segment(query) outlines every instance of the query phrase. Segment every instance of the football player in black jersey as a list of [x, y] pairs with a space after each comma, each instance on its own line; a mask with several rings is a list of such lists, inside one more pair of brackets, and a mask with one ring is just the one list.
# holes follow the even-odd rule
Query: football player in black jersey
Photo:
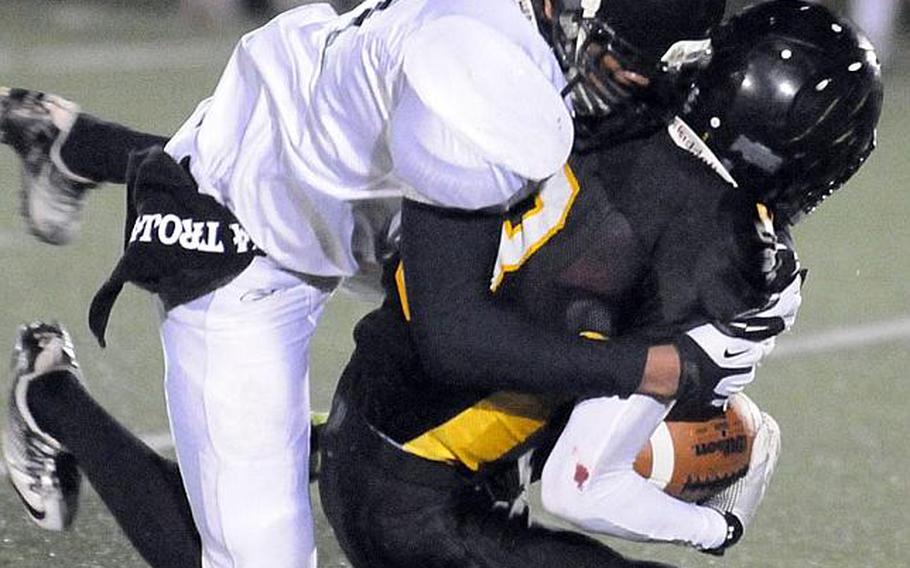
[[[469, 387], [465, 390], [463, 390], [459, 395], [459, 392], [446, 392], [446, 400], [441, 402], [451, 405], [451, 407], [456, 407], [462, 403], [458, 402], [478, 396], [477, 390]], [[418, 289], [423, 286], [420, 284], [421, 280], [419, 278], [418, 281], [410, 283], [408, 288], [408, 292], [412, 298], [416, 298], [420, 297], [420, 293], [418, 291], [415, 295], [414, 287]], [[602, 560], [606, 557], [612, 558], [612, 554], [607, 551], [601, 549], [596, 547], [595, 555]], [[385, 342], [381, 342], [378, 340], [376, 340], [376, 344], [372, 347], [365, 347], [357, 352], [359, 353], [366, 350], [371, 350], [377, 347], [385, 345]], [[609, 327], [600, 327], [600, 332], [609, 334], [610, 333], [616, 333], [616, 329]], [[565, 292], [565, 290], [571, 289], [570, 283], [560, 283], [556, 288], [563, 288]], [[560, 539], [567, 538], [570, 542], [577, 537], [567, 535], [563, 535], [558, 538]], [[528, 535], [533, 537], [535, 541], [538, 537], [542, 537], [542, 533], [540, 534], [535, 533], [533, 531]], [[420, 210], [422, 208], [416, 208], [412, 214], [419, 215], [427, 212]], [[555, 242], [548, 245], [546, 248], [542, 249], [542, 252], [555, 248]], [[581, 389], [572, 390], [574, 389], [567, 389], [574, 395], [580, 392], [584, 393], [585, 391]], [[347, 503], [341, 503], [338, 509], [333, 510], [341, 511], [345, 508], [349, 506]], [[497, 224], [496, 229], [493, 240], [497, 240], [495, 238], [499, 233], [499, 229], [501, 224]], [[414, 303], [415, 309], [423, 309], [422, 304]], [[366, 322], [373, 321], [368, 319], [365, 323], [361, 325], [361, 328], [365, 327], [369, 327], [369, 324]], [[356, 362], [358, 359], [355, 355], [355, 360], [352, 364], [353, 368], [357, 369]], [[389, 335], [394, 337], [395, 333], [389, 328], [388, 333]], [[535, 260], [534, 262], [537, 263], [539, 258], [543, 258], [544, 255], [541, 253]], [[428, 291], [430, 290], [428, 282], [424, 287], [423, 285], [424, 290]], [[457, 219], [453, 220], [451, 219], [446, 220], [446, 221], [458, 223], [460, 221]], [[754, 234], [754, 231], [751, 230], [751, 224], [750, 226], [750, 231], [746, 231], [747, 234]], [[446, 355], [441, 353], [441, 360], [445, 361]], [[457, 391], [464, 388], [463, 386], [459, 386], [453, 390]], [[392, 361], [392, 364], [396, 364], [394, 355], [390, 360]], [[433, 269], [438, 271], [439, 266], [440, 265], [436, 264]], [[443, 285], [440, 290], [444, 289], [451, 290], [453, 288], [447, 288]], [[752, 256], [748, 254], [742, 255], [748, 259]], [[419, 409], [412, 409], [419, 414], [422, 411]], [[484, 249], [481, 247], [477, 252], [481, 254]], [[463, 353], [456, 353], [455, 356], [459, 357], [463, 355]], [[734, 270], [731, 274], [739, 274], [738, 270]], [[431, 222], [435, 224], [439, 220], [433, 219]], [[609, 207], [609, 202], [605, 200], [604, 204]], [[583, 210], [579, 203], [577, 210]], [[527, 227], [531, 225], [526, 223], [525, 228], [527, 233]], [[588, 285], [588, 288], [597, 287], [594, 285]], [[589, 192], [582, 192], [581, 195], [584, 196]], [[588, 392], [587, 394], [596, 394], [596, 391], [592, 392]], [[486, 234], [482, 232], [477, 235], [482, 236]], [[634, 260], [629, 264], [634, 264], [638, 260]], [[601, 210], [601, 212], [608, 212], [609, 208], [606, 210]], [[535, 265], [536, 264], [529, 264], [528, 268]], [[523, 346], [515, 346], [516, 350]], [[531, 403], [532, 406], [538, 404], [535, 402]], [[452, 329], [456, 329], [458, 327], [453, 325]], [[427, 471], [433, 470], [435, 468], [431, 467]], [[407, 253], [403, 253], [403, 256], [407, 257]], [[433, 474], [427, 473], [431, 477], [433, 477]], [[584, 273], [579, 273], [575, 275], [578, 276]], [[420, 376], [419, 374], [415, 374], [414, 377]], [[587, 186], [587, 180], [583, 185]], [[503, 291], [503, 295], [507, 295], [505, 291]], [[382, 313], [383, 311], [382, 309], [377, 313]], [[533, 547], [528, 549], [530, 553]], [[593, 329], [591, 330], [585, 330], [588, 331], [596, 331]], [[449, 345], [453, 345], [455, 343], [449, 343]], [[572, 362], [572, 364], [576, 364], [578, 362]], [[354, 372], [349, 369], [349, 373]], [[393, 310], [396, 315], [398, 312]], [[542, 264], [544, 261], [538, 261]], [[408, 266], [414, 266], [409, 263]], [[748, 274], [751, 272], [747, 271], [745, 272]], [[660, 339], [666, 339], [664, 336]], [[524, 273], [520, 272], [519, 276]], [[545, 312], [536, 312], [539, 313], [547, 313]], [[513, 229], [514, 229], [515, 225], [512, 225]], [[441, 363], [441, 364], [445, 365], [445, 362]], [[345, 538], [342, 538], [343, 543]], [[581, 295], [585, 294], [583, 291]], [[576, 210], [574, 207], [573, 212]], [[760, 289], [761, 285], [757, 288]], [[592, 179], [596, 179], [593, 176]], [[572, 217], [574, 218], [574, 212]], [[420, 261], [417, 261], [419, 265]], [[409, 274], [413, 274], [411, 271]], [[588, 292], [592, 292], [589, 289]], [[604, 290], [600, 290], [601, 293]], [[371, 345], [368, 342], [367, 345]], [[427, 407], [429, 409], [431, 405]], [[461, 480], [460, 476], [458, 480]], [[530, 542], [524, 544], [530, 544]], [[361, 356], [362, 358], [366, 356]], [[568, 231], [565, 232], [568, 234]], [[341, 400], [341, 397], [338, 399]], [[546, 541], [546, 538], [543, 539]], [[407, 240], [404, 242], [408, 242]], [[575, 310], [576, 312], [579, 310]], [[534, 313], [533, 311], [530, 313]], [[411, 355], [413, 356], [413, 352]], [[442, 276], [442, 274], [439, 275]], [[584, 288], [581, 289], [584, 290]], [[600, 299], [603, 300], [603, 298]]]
[[[470, 307], [470, 290], [487, 281], [504, 311], [515, 309], [543, 327], [595, 339], [631, 335], [664, 338], [700, 322], [723, 320], [764, 305], [768, 280], [779, 284], [772, 302], [738, 332], [774, 334], [792, 323], [802, 277], [788, 248], [788, 229], [854, 174], [872, 149], [882, 97], [879, 68], [870, 44], [848, 24], [814, 3], [776, 0], [732, 18], [713, 35], [713, 60], [699, 76], [678, 117], [653, 135], [618, 146], [597, 144], [571, 157], [565, 176], [548, 180], [538, 197], [504, 221], [492, 217], [482, 231], [475, 220], [407, 206], [403, 214], [421, 218], [401, 244], [402, 263], [387, 266], [386, 282], [392, 289], [382, 307], [362, 320], [355, 332], [358, 347], [339, 385], [325, 435], [320, 485], [324, 508], [346, 553], [356, 566], [461, 565], [518, 566], [634, 566], [581, 536], [528, 525], [518, 502], [523, 455], [539, 444], [564, 398], [459, 385], [436, 379], [437, 368], [421, 359], [421, 330], [413, 315], [427, 303], [448, 304], [450, 321]], [[759, 502], [776, 459], [776, 429], [769, 420], [752, 470], [735, 489], [706, 507], [673, 501], [632, 472], [631, 462], [671, 406], [647, 397], [600, 399], [582, 394], [585, 408], [572, 420], [543, 472], [544, 506], [585, 529], [638, 539], [684, 542], [717, 555], [738, 541]], [[459, 245], [430, 257], [408, 248], [415, 239], [442, 239]], [[435, 267], [436, 278], [409, 279], [409, 268], [422, 264]], [[690, 417], [711, 408], [683, 400], [676, 411]], [[465, 256], [479, 256], [495, 263], [494, 274], [478, 269], [484, 262], [463, 262]], [[484, 231], [502, 236], [498, 247], [480, 236]], [[498, 349], [526, 348], [519, 343]]]

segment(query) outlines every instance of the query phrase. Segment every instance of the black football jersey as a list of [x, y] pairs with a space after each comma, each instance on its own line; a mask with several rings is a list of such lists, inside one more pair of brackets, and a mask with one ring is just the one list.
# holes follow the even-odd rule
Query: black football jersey
[[[765, 249], [769, 245], [760, 237], [761, 211], [745, 192], [736, 189], [662, 133], [569, 160], [563, 186], [549, 187], [511, 210], [503, 220], [502, 250], [491, 278], [491, 292], [502, 305], [523, 314], [536, 325], [578, 336], [578, 341], [602, 341], [619, 335], [636, 334], [654, 341], [667, 339], [699, 322], [728, 318], [763, 303]], [[357, 348], [348, 372], [360, 375], [351, 379], [350, 398], [369, 423], [405, 450], [428, 459], [456, 464], [474, 472], [506, 461], [547, 436], [547, 424], [574, 400], [570, 384], [562, 397], [503, 391], [473, 390], [449, 386], [427, 377], [410, 336], [406, 268], [393, 258], [385, 267], [386, 300], [380, 308], [363, 319], [355, 330]]]

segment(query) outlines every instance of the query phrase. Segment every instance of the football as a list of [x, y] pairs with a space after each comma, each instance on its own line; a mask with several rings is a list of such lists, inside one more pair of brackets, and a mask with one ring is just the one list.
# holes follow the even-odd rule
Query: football
[[670, 495], [688, 502], [700, 502], [723, 490], [746, 474], [757, 429], [761, 422], [761, 411], [744, 393], [731, 396], [725, 413], [705, 421], [664, 421], [655, 431], [634, 462], [634, 470]]

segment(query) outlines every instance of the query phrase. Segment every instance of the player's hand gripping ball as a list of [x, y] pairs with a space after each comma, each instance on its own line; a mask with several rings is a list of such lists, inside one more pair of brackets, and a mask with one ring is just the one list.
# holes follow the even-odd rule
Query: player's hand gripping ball
[[634, 470], [670, 495], [688, 502], [700, 502], [723, 490], [746, 474], [749, 465], [753, 442], [761, 417], [760, 409], [746, 396], [741, 393], [731, 396], [726, 410], [723, 414], [705, 421], [666, 421], [660, 424], [634, 462]]

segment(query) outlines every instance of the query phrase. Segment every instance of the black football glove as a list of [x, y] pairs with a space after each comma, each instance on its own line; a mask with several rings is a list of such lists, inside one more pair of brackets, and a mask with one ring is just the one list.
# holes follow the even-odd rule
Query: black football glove
[[769, 300], [763, 307], [743, 313], [735, 319], [720, 326], [726, 334], [757, 342], [772, 340], [772, 349], [774, 337], [792, 328], [801, 302], [801, 287], [805, 280], [807, 271], [801, 268], [798, 258], [794, 250], [778, 242], [775, 249], [773, 268], [767, 273]]
[[724, 407], [728, 397], [743, 390], [754, 379], [756, 366], [769, 348], [768, 342], [760, 342], [729, 335], [714, 324], [708, 323], [689, 330], [677, 338], [676, 345], [679, 353], [682, 370], [677, 398], [689, 402], [710, 404], [716, 407]]

